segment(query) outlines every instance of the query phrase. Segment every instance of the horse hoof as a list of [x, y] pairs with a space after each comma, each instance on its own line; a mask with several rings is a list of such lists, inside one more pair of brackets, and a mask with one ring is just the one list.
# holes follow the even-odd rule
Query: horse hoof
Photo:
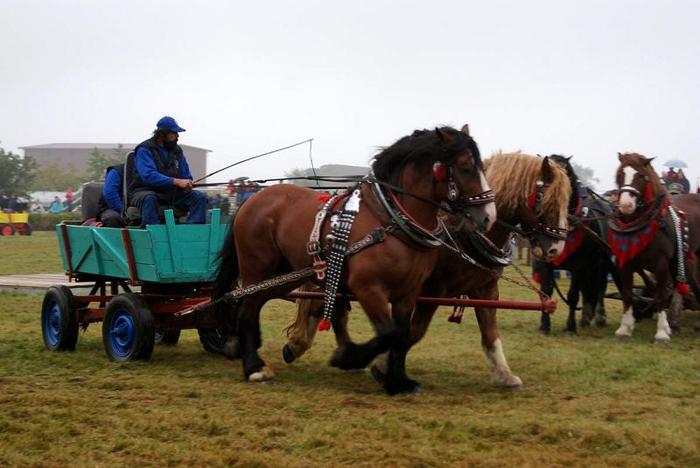
[[602, 328], [607, 326], [607, 323], [605, 318], [595, 319], [595, 325], [598, 327]]
[[565, 336], [569, 337], [573, 337], [577, 336], [577, 332], [576, 330], [566, 329], [564, 331]]
[[591, 322], [588, 320], [583, 320], [583, 319], [579, 321], [579, 325], [581, 328], [585, 328], [589, 327]]
[[498, 387], [506, 389], [518, 389], [522, 388], [523, 384], [521, 379], [515, 375], [511, 374], [495, 379], [495, 383]]
[[420, 384], [416, 381], [408, 378], [400, 382], [385, 384], [385, 390], [388, 395], [392, 396], [402, 394], [404, 395], [417, 394], [421, 392]]
[[385, 382], [385, 373], [381, 370], [376, 365], [372, 365], [370, 370], [372, 376], [376, 382], [380, 384], [384, 384]]
[[296, 359], [296, 355], [295, 354], [289, 345], [290, 344], [285, 344], [282, 351], [283, 358], [285, 362], [285, 363], [290, 364]]
[[622, 330], [618, 329], [615, 333], [615, 337], [621, 340], [625, 340], [631, 337], [631, 335], [632, 335], [630, 331]]
[[543, 329], [539, 329], [539, 334], [542, 336], [549, 336], [550, 334], [550, 330]]
[[254, 382], [259, 383], [268, 381], [274, 379], [274, 373], [269, 367], [265, 366], [259, 371], [253, 373], [248, 376], [248, 382]]
[[240, 348], [238, 339], [235, 337], [227, 339], [222, 349], [222, 354], [229, 359], [234, 360], [240, 358]]
[[670, 340], [670, 337], [665, 335], [658, 335], [656, 336], [655, 337], [655, 344], [658, 345], [663, 345], [667, 344]]

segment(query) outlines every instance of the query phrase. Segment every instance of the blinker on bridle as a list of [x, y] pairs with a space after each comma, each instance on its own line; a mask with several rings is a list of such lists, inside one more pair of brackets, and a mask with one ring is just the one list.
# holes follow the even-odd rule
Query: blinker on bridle
[[[538, 219], [541, 213], [542, 202], [544, 197], [544, 192], [547, 186], [542, 180], [537, 180], [534, 187], [527, 200], [527, 205], [535, 214]], [[536, 223], [538, 224], [527, 233], [527, 237], [531, 237], [538, 232], [555, 239], [560, 240], [566, 240], [568, 233], [567, 229], [556, 227], [546, 225], [542, 223]]]

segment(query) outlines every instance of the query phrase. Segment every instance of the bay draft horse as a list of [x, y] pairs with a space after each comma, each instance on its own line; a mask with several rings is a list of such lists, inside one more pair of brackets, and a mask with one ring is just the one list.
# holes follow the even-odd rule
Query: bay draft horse
[[[564, 170], [547, 159], [519, 153], [497, 154], [485, 162], [487, 183], [496, 193], [497, 221], [485, 236], [476, 238], [464, 231], [454, 230], [455, 224], [447, 224], [454, 240], [461, 249], [488, 269], [476, 266], [460, 258], [451, 249], [440, 247], [439, 258], [435, 268], [420, 290], [421, 295], [435, 297], [452, 297], [463, 295], [476, 299], [499, 299], [498, 282], [507, 259], [506, 249], [516, 224], [526, 234], [536, 257], [550, 261], [562, 253], [567, 227], [567, 209], [571, 188]], [[518, 387], [522, 385], [521, 379], [512, 373], [507, 363], [499, 335], [495, 309], [479, 307], [475, 310], [482, 337], [482, 347], [495, 384], [505, 387]], [[287, 328], [289, 340], [283, 351], [286, 361], [290, 362], [301, 355], [311, 346], [320, 317], [321, 303], [317, 301], [300, 301], [296, 321]], [[412, 313], [409, 347], [418, 342], [425, 334], [438, 306], [419, 302]], [[372, 368], [372, 374], [378, 381], [386, 383], [390, 373], [391, 352], [379, 357]], [[344, 318], [334, 330], [340, 346], [351, 340], [346, 331], [347, 309], [343, 309]]]
[[[672, 309], [681, 307], [682, 299], [681, 293], [686, 294], [689, 283], [696, 297], [700, 297], [698, 286], [698, 267], [697, 256], [700, 252], [700, 194], [687, 194], [670, 197], [651, 164], [652, 159], [635, 153], [618, 154], [620, 164], [616, 173], [616, 182], [620, 194], [615, 218], [610, 223], [609, 242], [615, 255], [621, 278], [621, 292], [624, 313], [615, 335], [620, 338], [631, 337], [636, 319], [633, 314], [633, 273], [645, 270], [653, 273], [656, 285], [653, 305], [659, 310], [655, 340], [658, 344], [670, 341], [671, 330], [666, 311], [671, 304], [671, 297], [677, 298]], [[674, 208], [685, 221], [689, 231], [684, 253], [679, 257], [679, 244], [670, 208]], [[680, 264], [685, 270], [685, 278], [679, 277], [679, 261], [686, 260]], [[671, 310], [672, 323], [676, 321], [679, 310]]]
[[[437, 217], [442, 202], [464, 213], [472, 221], [471, 226], [484, 230], [492, 224], [496, 216], [494, 202], [475, 204], [468, 202], [490, 191], [485, 181], [478, 146], [468, 134], [450, 127], [443, 127], [432, 130], [418, 130], [402, 138], [376, 155], [372, 163], [373, 174], [386, 192], [391, 192], [414, 228], [423, 232], [439, 232], [441, 226]], [[409, 341], [409, 320], [422, 284], [433, 269], [438, 257], [438, 249], [417, 246], [396, 230], [384, 240], [347, 258], [341, 279], [341, 289], [355, 295], [376, 330], [376, 336], [364, 344], [347, 343], [336, 351], [331, 364], [344, 369], [364, 368], [380, 353], [391, 350], [386, 390], [390, 393], [412, 392], [416, 385], [405, 374], [404, 363]], [[312, 258], [307, 252], [307, 244], [320, 205], [318, 194], [310, 189], [287, 184], [270, 187], [248, 200], [236, 215], [221, 253], [220, 271], [215, 286], [214, 297], [220, 297], [233, 286], [239, 275], [243, 288], [285, 273], [312, 266]], [[302, 279], [242, 297], [229, 312], [229, 320], [235, 320], [244, 374], [249, 381], [264, 381], [273, 377], [273, 373], [257, 353], [261, 344], [260, 325], [260, 309], [267, 300], [285, 295], [309, 279]], [[368, 180], [356, 186], [361, 194], [360, 208], [350, 234], [350, 246], [381, 226], [386, 227], [392, 222], [375, 196]], [[330, 231], [329, 222], [325, 222], [321, 234], [323, 240]], [[335, 328], [338, 322], [334, 316], [331, 322]]]
[[[602, 327], [606, 325], [606, 315], [604, 300], [609, 272], [617, 276], [607, 241], [607, 219], [612, 212], [612, 207], [608, 202], [597, 197], [589, 187], [582, 186], [568, 157], [560, 155], [551, 155], [550, 159], [562, 167], [567, 172], [572, 194], [568, 208], [570, 228], [563, 253], [552, 262], [548, 263], [535, 260], [533, 271], [545, 294], [552, 296], [555, 285], [554, 270], [557, 269], [571, 272], [571, 282], [565, 301], [569, 308], [569, 313], [564, 331], [568, 334], [577, 334], [576, 312], [580, 296], [582, 296], [582, 311], [580, 326], [587, 327], [595, 320], [595, 324]], [[539, 331], [544, 335], [549, 335], [551, 331], [550, 314], [542, 312]]]

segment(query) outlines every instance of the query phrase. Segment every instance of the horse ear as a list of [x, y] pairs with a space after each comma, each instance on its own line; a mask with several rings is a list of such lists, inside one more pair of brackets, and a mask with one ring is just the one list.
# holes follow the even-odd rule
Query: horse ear
[[439, 127], [435, 127], [435, 130], [436, 134], [440, 140], [440, 141], [445, 142], [447, 141], [447, 136]]
[[645, 160], [644, 162], [645, 166], [649, 166], [651, 163], [656, 157], [653, 157], [649, 158], [645, 158]]
[[462, 132], [467, 135], [470, 135], [469, 126], [469, 124], [464, 124], [461, 129]]
[[617, 153], [619, 161], [622, 162], [622, 155], [623, 157], [622, 153], [619, 152]]
[[550, 165], [549, 158], [550, 157], [546, 156], [542, 159], [541, 170], [541, 180], [546, 184], [550, 184], [554, 179], [554, 171]]
[[572, 155], [567, 158], [565, 158], [567, 162], [571, 160], [573, 157], [573, 155]]

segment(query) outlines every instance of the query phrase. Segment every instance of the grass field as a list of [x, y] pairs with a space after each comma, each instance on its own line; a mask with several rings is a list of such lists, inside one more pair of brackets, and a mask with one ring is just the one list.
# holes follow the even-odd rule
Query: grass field
[[[177, 465], [312, 466], [318, 465], [493, 466], [700, 466], [700, 338], [691, 331], [697, 312], [684, 315], [684, 332], [664, 347], [652, 345], [655, 323], [639, 322], [633, 338], [622, 343], [611, 337], [620, 317], [619, 304], [609, 301], [609, 327], [584, 330], [574, 339], [560, 333], [566, 319], [563, 309], [554, 315], [555, 336], [543, 338], [536, 333], [538, 314], [503, 310], [499, 315], [505, 350], [512, 369], [525, 381], [522, 391], [504, 391], [493, 387], [480, 349], [477, 323], [468, 313], [460, 326], [446, 322], [447, 308], [439, 312], [426, 338], [409, 354], [408, 374], [422, 383], [422, 394], [387, 398], [367, 372], [346, 373], [329, 367], [327, 361], [334, 347], [332, 332], [320, 334], [314, 347], [294, 366], [284, 365], [280, 351], [285, 340], [281, 331], [295, 312], [287, 302], [271, 302], [263, 312], [263, 355], [276, 371], [277, 379], [264, 385], [243, 382], [240, 363], [204, 353], [193, 330], [184, 332], [178, 347], [157, 347], [151, 361], [118, 365], [108, 361], [102, 349], [100, 324], [93, 325], [81, 336], [75, 353], [50, 353], [43, 348], [39, 320], [41, 295], [0, 293], [0, 465], [76, 466]], [[53, 236], [0, 239], [3, 254], [2, 273], [61, 271]], [[353, 310], [350, 328], [357, 341], [372, 335], [362, 311]], [[501, 297], [532, 300], [531, 293], [505, 286]]]

